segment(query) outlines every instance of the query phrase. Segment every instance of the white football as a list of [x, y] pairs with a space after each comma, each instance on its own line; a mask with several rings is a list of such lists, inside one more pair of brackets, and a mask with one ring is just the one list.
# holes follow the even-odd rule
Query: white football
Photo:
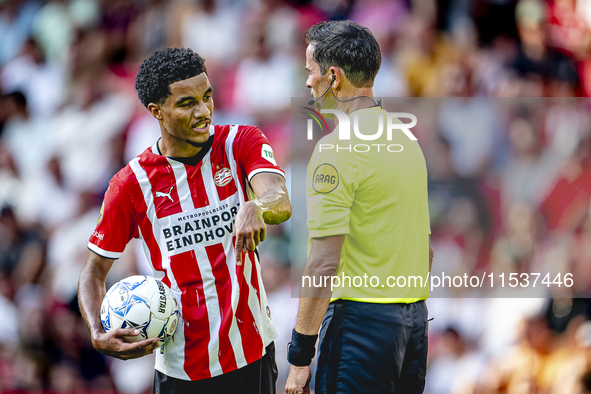
[[159, 337], [162, 345], [172, 337], [177, 327], [179, 312], [177, 303], [169, 287], [153, 277], [137, 275], [123, 279], [112, 286], [106, 294], [102, 303], [100, 317], [103, 326], [106, 332], [118, 328], [131, 328], [140, 330], [140, 335], [125, 337], [126, 342], [138, 341]]

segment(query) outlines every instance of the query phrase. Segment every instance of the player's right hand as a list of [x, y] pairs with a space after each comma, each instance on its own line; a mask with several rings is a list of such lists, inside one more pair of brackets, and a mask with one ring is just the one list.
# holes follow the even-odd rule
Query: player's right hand
[[243, 261], [242, 253], [246, 251], [254, 251], [257, 246], [266, 239], [266, 225], [263, 218], [263, 210], [253, 201], [249, 201], [241, 205], [234, 224], [236, 238], [235, 243], [236, 265], [242, 265]]
[[139, 330], [135, 329], [115, 329], [108, 332], [101, 333], [92, 338], [92, 343], [94, 348], [101, 353], [107, 356], [114, 357], [123, 360], [138, 358], [142, 357], [151, 353], [159, 346], [159, 338], [152, 338], [138, 342], [128, 343], [123, 340], [123, 337], [130, 336], [135, 336], [139, 335]]

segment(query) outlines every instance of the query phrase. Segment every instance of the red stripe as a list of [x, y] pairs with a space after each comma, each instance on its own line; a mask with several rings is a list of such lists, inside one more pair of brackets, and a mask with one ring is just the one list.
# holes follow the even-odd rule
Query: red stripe
[[185, 165], [187, 173], [187, 178], [188, 184], [190, 189], [193, 202], [195, 208], [200, 208], [205, 207], [210, 204], [208, 198], [204, 184], [203, 177], [201, 172], [201, 168], [202, 164], [201, 163], [196, 166]]
[[232, 283], [227, 263], [223, 244], [217, 244], [205, 247], [206, 253], [212, 267], [212, 273], [214, 277], [220, 310], [221, 320], [219, 335], [219, 357], [221, 366], [224, 373], [237, 369], [235, 355], [229, 337], [229, 332], [233, 317], [233, 312], [231, 303]]
[[240, 297], [236, 312], [237, 324], [243, 339], [242, 343], [244, 355], [247, 362], [249, 364], [261, 358], [263, 349], [263, 343], [259, 329], [256, 325], [253, 313], [249, 308], [248, 301], [250, 289], [244, 275], [244, 269], [245, 263], [240, 266], [237, 266], [237, 274], [240, 290]]
[[[225, 146], [228, 135], [227, 130], [220, 130], [219, 135], [216, 129], [216, 139], [212, 148], [211, 158], [212, 174], [213, 179], [215, 180], [215, 175], [220, 171], [225, 169], [229, 170], [231, 167], [225, 152]], [[228, 184], [221, 186], [215, 184], [219, 200], [224, 200], [237, 192], [236, 184], [233, 178]]]
[[[235, 187], [240, 187], [243, 193], [245, 200], [248, 201], [249, 199], [247, 191], [245, 182], [246, 176], [239, 160], [238, 152], [238, 148], [241, 136], [240, 128], [244, 126], [238, 126], [239, 130], [235, 135], [232, 145], [232, 150], [236, 172], [234, 180]], [[226, 141], [229, 135], [230, 128], [228, 125], [227, 133], [224, 140]], [[225, 143], [224, 141], [224, 153], [225, 151]], [[225, 159], [229, 162], [228, 158]], [[236, 186], [236, 182], [238, 183]]]
[[147, 216], [147, 208], [141, 188], [131, 168], [128, 166], [125, 170], [129, 169], [129, 173], [127, 177], [127, 189], [130, 194], [131, 199], [135, 202], [138, 209], [138, 221], [141, 233], [149, 251], [152, 267], [157, 271], [161, 271], [164, 275], [162, 282], [165, 283], [170, 289], [171, 285], [171, 282], [166, 271], [162, 265], [162, 257], [160, 249], [154, 236], [152, 223], [149, 220]]
[[236, 175], [239, 186], [242, 190], [245, 201], [249, 201], [249, 196], [247, 191], [247, 187], [248, 183], [246, 180], [246, 175], [241, 167], [237, 161], [236, 163]]
[[208, 315], [206, 305], [202, 278], [194, 251], [187, 251], [170, 257], [172, 271], [182, 292], [181, 296], [182, 312], [184, 322], [185, 352], [184, 369], [192, 380], [202, 379], [212, 377], [209, 368], [209, 359], [208, 346], [210, 339]]
[[[177, 189], [176, 179], [172, 168], [165, 157], [161, 156], [154, 156], [142, 155], [140, 159], [140, 164], [147, 174], [152, 190], [157, 217], [161, 218], [182, 212], [182, 208], [180, 202]], [[163, 193], [163, 195], [156, 196], [157, 191]]]

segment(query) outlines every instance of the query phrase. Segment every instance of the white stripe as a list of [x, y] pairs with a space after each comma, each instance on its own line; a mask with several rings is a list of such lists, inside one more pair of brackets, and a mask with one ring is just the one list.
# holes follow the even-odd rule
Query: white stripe
[[232, 125], [226, 141], [225, 151], [226, 149], [226, 154], [234, 180], [238, 183], [237, 186], [241, 205], [246, 201], [242, 189], [242, 185], [240, 180], [237, 175], [237, 164], [234, 158], [233, 149], [233, 144], [238, 131], [239, 125]]
[[263, 343], [264, 347], [268, 346], [272, 341], [276, 339], [278, 335], [277, 330], [274, 323], [269, 315], [267, 315], [268, 302], [262, 279], [260, 262], [259, 262], [256, 253], [255, 256], [255, 265], [259, 274], [257, 277], [258, 282], [258, 286], [261, 292], [260, 297], [260, 314], [262, 321], [260, 328], [261, 332], [261, 336]]
[[[134, 173], [142, 191], [147, 208], [146, 216], [151, 224], [153, 233], [159, 249], [161, 253], [162, 267], [166, 271], [171, 282], [171, 289], [178, 305], [180, 314], [179, 319], [174, 337], [174, 341], [169, 340], [164, 350], [180, 356], [176, 360], [171, 357], [163, 357], [159, 351], [157, 351], [156, 362], [156, 368], [165, 374], [170, 370], [176, 373], [182, 373], [185, 380], [190, 380], [184, 369], [184, 351], [185, 347], [184, 324], [182, 317], [182, 313], [181, 292], [172, 272], [170, 266], [170, 261], [164, 252], [166, 249], [162, 236], [158, 230], [157, 219], [151, 186], [147, 174], [139, 163], [139, 157], [133, 160], [129, 163], [130, 167]], [[147, 257], [150, 257], [148, 253]]]
[[204, 248], [195, 248], [195, 253], [203, 283], [203, 289], [208, 317], [210, 338], [208, 343], [209, 365], [210, 372], [212, 377], [223, 373], [219, 359], [219, 335], [222, 317], [215, 283], [215, 279], [212, 270], [211, 264]]
[[101, 248], [90, 242], [88, 244], [88, 248], [92, 251], [101, 256], [110, 259], [118, 259], [122, 254], [122, 252], [113, 252], [107, 251]]
[[171, 166], [173, 170], [176, 181], [177, 191], [182, 209], [183, 213], [195, 209], [193, 202], [189, 185], [187, 179], [188, 175], [184, 164], [169, 158], [167, 160]]
[[210, 154], [208, 153], [202, 160], [201, 171], [202, 175], [203, 183], [206, 193], [208, 201], [208, 207], [212, 201], [217, 201], [217, 192], [214, 188], [214, 182], [212, 174], [212, 169], [210, 159]]
[[[236, 184], [241, 205], [246, 201], [243, 193], [242, 186], [237, 174], [237, 164], [234, 157], [233, 150], [233, 144], [237, 134], [239, 127], [238, 125], [232, 125], [226, 141], [225, 151], [234, 180]], [[237, 323], [236, 318], [234, 314], [230, 331], [230, 339], [236, 356], [237, 366], [246, 365], [241, 335]], [[230, 250], [226, 250], [226, 254], [229, 258], [230, 263], [229, 268], [232, 281], [232, 306], [235, 314], [240, 297], [240, 289], [236, 275], [235, 252], [233, 244]], [[251, 290], [249, 293], [253, 293]]]
[[[238, 367], [247, 365], [242, 346], [242, 342], [235, 315], [240, 294], [236, 274], [236, 269], [232, 243], [228, 243], [225, 251], [226, 257], [226, 261], [230, 261], [228, 267], [232, 283], [232, 287], [231, 302], [233, 315], [229, 333], [229, 337], [234, 353]], [[218, 201], [217, 190], [214, 189], [214, 183], [209, 154], [203, 160], [201, 169], [202, 173], [203, 181], [209, 201]], [[219, 325], [218, 331], [213, 332], [210, 328], [210, 338], [219, 337]], [[214, 294], [218, 303], [217, 294], [214, 286]], [[204, 252], [204, 259], [208, 261]]]
[[[221, 314], [219, 302], [215, 285], [215, 279], [212, 270], [211, 264], [204, 248], [195, 248], [196, 256], [201, 273], [203, 284], [203, 288], [208, 315], [210, 340], [208, 344], [209, 362], [209, 366], [212, 377], [223, 373], [219, 359], [219, 333], [221, 326]], [[211, 172], [210, 154], [209, 153], [202, 159], [201, 171], [203, 180], [203, 184], [206, 192], [209, 207], [211, 201], [216, 201], [215, 195], [216, 191], [213, 190], [213, 178]]]
[[[255, 321], [255, 328], [261, 337], [265, 346], [271, 342], [266, 343], [264, 335], [266, 330], [265, 329], [264, 324], [261, 320], [262, 316], [261, 313], [265, 313], [264, 317], [266, 317], [266, 311], [261, 312], [264, 307], [266, 309], [266, 305], [259, 304], [259, 301], [255, 290], [251, 283], [252, 267], [250, 259], [246, 253], [243, 265], [244, 263], [244, 277], [249, 288], [248, 305]], [[239, 129], [239, 125], [232, 125], [226, 141], [226, 153], [234, 179], [238, 183], [237, 187], [241, 204], [243, 204], [246, 200], [242, 188], [241, 180], [237, 177], [237, 163], [234, 157], [233, 149], [233, 145]], [[259, 273], [259, 288], [263, 294], [261, 295], [261, 299], [266, 299], [264, 292], [264, 288], [261, 284]], [[247, 188], [250, 188], [250, 185], [246, 184]]]
[[152, 146], [151, 151], [152, 149], [152, 153], [156, 154], [154, 155], [159, 155], [160, 157], [160, 154], [158, 148], [158, 141]]
[[235, 356], [237, 367], [240, 368], [247, 365], [247, 362], [245, 358], [242, 342], [243, 341], [238, 325], [236, 317], [236, 311], [237, 311], [240, 298], [240, 291], [236, 273], [236, 265], [234, 245], [230, 242], [226, 248], [225, 253], [232, 284], [231, 302], [233, 313], [232, 320], [229, 332], [229, 336]]
[[249, 257], [249, 255], [247, 252], [244, 262], [244, 274], [246, 282], [249, 287], [248, 306], [254, 318], [255, 322], [255, 328], [258, 333], [262, 337], [263, 334], [262, 329], [261, 314], [259, 302], [257, 295], [256, 288], [255, 290], [251, 283], [252, 269], [252, 263]]
[[261, 173], [269, 172], [278, 174], [284, 177], [285, 179], [285, 175], [283, 171], [277, 169], [271, 168], [260, 168], [262, 169], [257, 169], [252, 171], [248, 176], [249, 183], [252, 179], [252, 177], [253, 177], [258, 174]]

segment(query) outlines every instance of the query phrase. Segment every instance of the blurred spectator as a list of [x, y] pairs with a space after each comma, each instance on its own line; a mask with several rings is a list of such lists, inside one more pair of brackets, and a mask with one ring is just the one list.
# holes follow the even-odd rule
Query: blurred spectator
[[68, 219], [76, 215], [79, 203], [78, 196], [73, 190], [66, 187], [63, 175], [61, 163], [57, 157], [53, 157], [47, 163], [46, 167], [41, 172], [30, 178], [24, 184], [22, 190], [22, 197], [18, 205], [18, 215], [25, 223], [36, 223], [41, 225], [46, 229], [50, 231]]
[[22, 192], [22, 184], [19, 178], [14, 162], [10, 153], [4, 145], [0, 144], [0, 203], [2, 206], [11, 205], [13, 206], [17, 204]]
[[5, 201], [13, 205], [17, 216], [20, 221], [28, 224], [39, 223], [48, 231], [73, 214], [77, 205], [76, 196], [65, 188], [62, 172], [57, 158], [51, 157], [52, 153], [50, 142], [51, 118], [30, 117], [26, 99], [20, 92], [14, 92], [7, 96], [7, 102], [12, 106], [11, 115], [5, 125], [2, 141], [14, 166], [14, 178], [6, 183], [13, 196], [9, 196]]
[[124, 153], [124, 160], [126, 163], [138, 156], [146, 149], [154, 144], [161, 137], [161, 132], [158, 121], [147, 110], [145, 113], [131, 122], [127, 135]]
[[559, 156], [550, 150], [542, 149], [540, 133], [528, 119], [517, 118], [509, 125], [509, 139], [514, 153], [503, 170], [501, 185], [503, 204], [505, 212], [513, 203], [522, 202], [534, 208], [538, 208], [550, 191], [555, 182], [562, 161]]
[[206, 59], [208, 68], [211, 63], [214, 67], [220, 63], [224, 65], [235, 63], [237, 58], [240, 54], [242, 40], [246, 38], [240, 34], [241, 27], [240, 9], [235, 6], [221, 6], [214, 0], [204, 0], [199, 3], [188, 4], [183, 11], [179, 26], [181, 30], [181, 46], [193, 49]]
[[14, 159], [17, 171], [21, 179], [26, 179], [34, 176], [42, 171], [50, 156], [49, 143], [48, 124], [50, 124], [50, 118], [44, 117], [32, 117], [30, 113], [28, 102], [24, 95], [20, 92], [14, 92], [7, 96], [14, 108], [13, 113], [9, 118], [5, 125], [3, 136], [4, 142], [11, 155]]
[[395, 48], [396, 42], [395, 33], [391, 31], [384, 33], [383, 37], [377, 38], [382, 54], [382, 64], [375, 80], [374, 87], [374, 95], [377, 97], [400, 97], [407, 96], [408, 90], [398, 63]]
[[92, 193], [83, 193], [80, 197], [81, 201], [79, 210], [76, 216], [60, 225], [49, 238], [47, 256], [48, 260], [47, 271], [49, 288], [59, 302], [65, 304], [70, 302], [76, 297], [78, 279], [87, 251], [87, 243], [88, 234], [92, 234], [99, 214], [99, 210], [94, 203]]
[[23, 45], [30, 34], [34, 18], [40, 6], [39, 2], [23, 0], [8, 0], [0, 4], [0, 30], [2, 38], [0, 41], [0, 67], [11, 60], [19, 54]]
[[563, 167], [560, 175], [554, 187], [542, 204], [541, 211], [544, 215], [547, 227], [551, 230], [573, 231], [581, 224], [588, 212], [591, 195], [591, 164], [587, 159], [589, 151], [588, 144], [584, 143], [578, 147], [577, 151], [569, 158]]
[[[153, 380], [153, 368], [155, 361], [155, 355], [153, 354], [139, 359], [127, 360], [111, 359], [110, 371], [113, 377], [113, 382], [118, 393], [127, 394], [137, 394], [149, 392], [152, 388]], [[130, 379], [130, 375], [135, 378]]]
[[449, 49], [435, 33], [428, 21], [424, 20], [411, 14], [410, 17], [404, 21], [404, 27], [401, 32], [398, 60], [408, 88], [408, 92], [410, 96], [427, 96], [434, 95], [436, 89], [438, 69], [449, 55]]
[[522, 46], [511, 66], [523, 77], [532, 80], [540, 78], [542, 83], [546, 81], [550, 84], [546, 87], [551, 90], [550, 95], [556, 95], [573, 96], [579, 84], [579, 78], [574, 62], [563, 54], [549, 47], [547, 41], [544, 24], [547, 11], [543, 2], [536, 0], [521, 0], [516, 9], [516, 16], [519, 35]]
[[[172, 43], [175, 38], [176, 11], [174, 6], [174, 2], [170, 2], [163, 0], [148, 0], [145, 5], [144, 11], [140, 13], [131, 26], [128, 42], [128, 47], [134, 59], [141, 60], [149, 56], [157, 50], [162, 48]], [[203, 33], [197, 36], [204, 37]], [[216, 37], [208, 34], [207, 37]], [[188, 47], [192, 46], [183, 44]]]
[[[477, 177], [485, 171], [494, 159], [494, 155], [502, 137], [500, 132], [502, 119], [495, 102], [489, 99], [480, 98], [470, 99], [456, 98], [445, 100], [439, 110], [439, 126], [441, 134], [450, 143], [451, 153], [451, 160], [455, 173], [466, 178]], [[465, 80], [463, 75], [459, 73], [449, 77], [457, 79], [457, 85], [449, 90], [451, 96], [463, 96], [469, 93], [468, 88], [469, 82]]]
[[252, 48], [252, 53], [239, 63], [236, 73], [236, 84], [234, 94], [234, 102], [238, 111], [244, 113], [253, 113], [258, 117], [276, 116], [279, 112], [288, 110], [291, 102], [291, 92], [295, 91], [297, 78], [296, 63], [290, 55], [283, 53], [274, 53], [270, 51], [263, 34], [258, 33], [249, 47]]
[[559, 367], [567, 361], [570, 355], [561, 348], [556, 346], [556, 340], [547, 326], [547, 322], [541, 316], [525, 321], [522, 330], [521, 341], [505, 354], [498, 357], [494, 360], [491, 368], [488, 372], [488, 378], [484, 381], [488, 390], [501, 390], [505, 388], [508, 392], [516, 391], [525, 392], [549, 392], [557, 380], [557, 374]]
[[29, 114], [33, 117], [46, 118], [52, 115], [60, 106], [64, 100], [65, 92], [65, 84], [63, 70], [54, 64], [47, 63], [39, 47], [34, 39], [28, 39], [25, 44], [21, 55], [8, 63], [2, 70], [1, 77], [1, 85], [5, 92], [21, 91], [28, 100], [29, 110]]
[[433, 362], [429, 365], [429, 374], [430, 379], [427, 379], [427, 385], [426, 390], [430, 393], [436, 394], [467, 393], [473, 390], [481, 375], [485, 366], [485, 359], [482, 354], [472, 351], [459, 332], [449, 326], [438, 338], [437, 345], [437, 355]]
[[[408, 11], [406, 2], [400, 0], [372, 0], [363, 2], [356, 2], [348, 18], [353, 21], [369, 28], [372, 32], [378, 42], [384, 39], [392, 33], [394, 29], [399, 28], [407, 15]], [[382, 51], [385, 50], [381, 47]]]
[[74, 37], [74, 32], [75, 26], [68, 9], [68, 5], [66, 0], [49, 0], [39, 11], [36, 15], [33, 26], [33, 34], [43, 51], [49, 62], [53, 63], [55, 62], [64, 63], [66, 59], [67, 50]]
[[18, 221], [13, 212], [9, 207], [4, 207], [0, 212], [0, 234], [2, 235], [0, 243], [0, 275], [8, 279], [12, 289], [7, 289], [9, 298], [13, 296], [12, 292], [27, 284], [36, 282], [38, 279], [44, 264], [44, 243], [41, 234], [33, 230], [25, 229]]
[[121, 135], [131, 117], [134, 104], [133, 98], [122, 94], [112, 94], [107, 91], [100, 78], [92, 78], [88, 77], [77, 82], [74, 86], [72, 102], [56, 118], [51, 127], [52, 145], [55, 149], [55, 153], [60, 159], [66, 187], [70, 188], [79, 192], [90, 190], [98, 193], [103, 192], [112, 175], [117, 172], [119, 163], [116, 144], [120, 144]]
[[287, 361], [287, 345], [291, 339], [291, 331], [295, 324], [295, 318], [297, 314], [298, 300], [291, 297], [291, 272], [289, 264], [290, 256], [290, 243], [278, 232], [271, 239], [260, 246], [261, 259], [262, 265], [261, 269], [263, 282], [267, 292], [268, 304], [278, 331], [278, 337], [275, 341], [276, 353], [276, 360], [279, 374], [277, 383], [277, 387], [284, 387], [289, 371], [290, 365]]

